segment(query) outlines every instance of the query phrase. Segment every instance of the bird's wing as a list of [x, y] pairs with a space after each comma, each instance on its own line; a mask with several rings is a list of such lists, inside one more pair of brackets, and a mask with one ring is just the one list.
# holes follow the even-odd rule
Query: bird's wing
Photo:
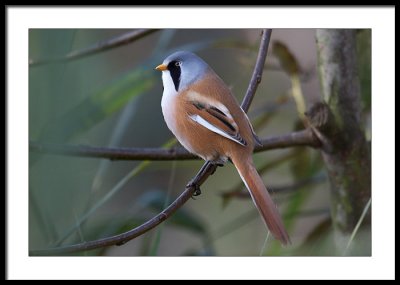
[[190, 118], [197, 123], [213, 132], [218, 134], [239, 144], [245, 146], [247, 145], [247, 143], [240, 134], [238, 126], [234, 120], [228, 109], [221, 103], [213, 104], [206, 103], [198, 100], [192, 100], [187, 103], [189, 103], [188, 114]]

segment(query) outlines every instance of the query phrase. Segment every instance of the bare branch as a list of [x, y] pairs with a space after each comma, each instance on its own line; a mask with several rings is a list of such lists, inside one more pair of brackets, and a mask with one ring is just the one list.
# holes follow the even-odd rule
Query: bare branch
[[64, 56], [43, 59], [33, 60], [29, 60], [29, 67], [37, 66], [52, 63], [59, 63], [72, 60], [78, 59], [87, 56], [95, 54], [123, 45], [127, 44], [142, 38], [154, 32], [159, 31], [156, 29], [137, 29], [104, 41], [100, 41], [97, 43], [84, 49], [73, 51], [68, 54]]
[[263, 145], [255, 147], [255, 152], [259, 152], [267, 150], [275, 149], [292, 147], [297, 146], [308, 146], [316, 148], [320, 148], [320, 142], [311, 129], [306, 129], [299, 131], [293, 132], [288, 134], [275, 137], [261, 139], [261, 144]]
[[[30, 251], [30, 255], [63, 255], [63, 254], [89, 250], [115, 245], [121, 245], [141, 235], [157, 226], [168, 218], [178, 209], [192, 197], [196, 189], [194, 186], [188, 186], [176, 200], [160, 213], [143, 224], [131, 230], [115, 236], [105, 238], [73, 245], [64, 246], [40, 250], [34, 250]], [[195, 178], [192, 183], [196, 183], [198, 186], [202, 184], [210, 174], [210, 172], [204, 173], [202, 168]], [[206, 164], [207, 168], [212, 167], [212, 165]]]
[[63, 155], [85, 157], [100, 158], [104, 158], [112, 160], [187, 160], [196, 159], [197, 157], [186, 150], [182, 147], [173, 147], [168, 149], [164, 148], [144, 148], [138, 147], [128, 148], [106, 147], [99, 147], [80, 145], [65, 145], [50, 143], [43, 143], [34, 141], [30, 141], [29, 146], [30, 151], [47, 154]]
[[[98, 158], [103, 158], [113, 160], [152, 160], [156, 161], [175, 160], [188, 160], [199, 159], [198, 157], [190, 153], [182, 147], [175, 147], [167, 149], [163, 148], [121, 148], [99, 147], [80, 145], [63, 145], [51, 143], [43, 143], [35, 141], [29, 141], [29, 150], [33, 152], [48, 154]], [[262, 145], [255, 148], [255, 152], [260, 152], [268, 150], [298, 146], [302, 146], [319, 147], [319, 141], [311, 130], [312, 129], [305, 129], [305, 130], [294, 132], [284, 135], [261, 139]]]
[[265, 63], [267, 53], [271, 35], [273, 29], [262, 29], [262, 37], [257, 58], [255, 67], [245, 96], [241, 105], [242, 109], [247, 112], [249, 108], [254, 96], [258, 86], [261, 81]]
[[[66, 246], [43, 250], [34, 250], [29, 253], [33, 255], [54, 255], [86, 250], [115, 245], [121, 245], [132, 239], [141, 235], [153, 228], [168, 218], [188, 200], [195, 193], [200, 190], [201, 185], [216, 169], [216, 165], [206, 162], [195, 177], [190, 182], [182, 194], [169, 206], [163, 211], [145, 223], [127, 232], [115, 236], [74, 245]], [[266, 30], [264, 29], [256, 64], [248, 90], [242, 104], [242, 108], [247, 111], [249, 107], [258, 85], [261, 79], [262, 71], [265, 61], [271, 30]]]

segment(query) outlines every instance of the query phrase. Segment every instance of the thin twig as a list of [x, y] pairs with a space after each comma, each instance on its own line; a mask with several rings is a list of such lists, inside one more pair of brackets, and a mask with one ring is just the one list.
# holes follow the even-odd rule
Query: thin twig
[[152, 229], [164, 221], [169, 217], [192, 197], [197, 187], [201, 186], [205, 182], [209, 175], [211, 175], [216, 166], [206, 162], [191, 182], [179, 197], [164, 210], [160, 213], [141, 225], [131, 230], [118, 235], [101, 239], [68, 246], [63, 246], [40, 250], [34, 250], [30, 251], [30, 255], [59, 255], [105, 247], [113, 245], [117, 245], [120, 246]]
[[177, 199], [164, 210], [160, 213], [143, 224], [131, 230], [118, 235], [112, 236], [97, 240], [86, 242], [81, 243], [73, 245], [65, 246], [41, 250], [34, 250], [30, 251], [30, 255], [59, 255], [81, 251], [90, 250], [109, 246], [114, 245], [121, 245], [139, 236], [152, 229], [161, 223], [168, 218], [188, 200], [191, 198], [195, 190], [195, 187], [188, 187]]
[[130, 43], [146, 36], [154, 32], [159, 31], [156, 29], [138, 29], [134, 30], [104, 41], [100, 41], [93, 45], [86, 48], [70, 52], [66, 55], [58, 57], [51, 58], [47, 58], [29, 61], [29, 67], [37, 66], [52, 63], [59, 63], [72, 60], [78, 59], [87, 56], [95, 54], [123, 45]]
[[261, 81], [265, 63], [267, 53], [271, 35], [273, 29], [262, 29], [262, 37], [257, 58], [255, 67], [245, 96], [241, 105], [242, 109], [247, 112], [253, 99], [259, 84]]
[[[132, 239], [141, 235], [155, 227], [169, 217], [187, 201], [193, 194], [197, 192], [204, 181], [216, 170], [216, 166], [208, 162], [206, 162], [195, 177], [191, 180], [186, 188], [180, 196], [169, 206], [163, 211], [145, 223], [127, 232], [115, 236], [68, 246], [64, 246], [50, 249], [29, 251], [31, 255], [54, 255], [93, 249], [114, 245], [121, 245]], [[271, 31], [264, 29], [260, 45], [259, 55], [255, 66], [255, 70], [250, 81], [250, 85], [242, 104], [242, 108], [247, 111], [261, 79], [262, 70], [265, 63], [265, 56], [260, 56], [261, 53], [266, 55]], [[255, 72], [259, 68], [261, 65], [261, 72]]]
[[[48, 154], [98, 158], [103, 158], [113, 160], [156, 160], [160, 161], [171, 160], [189, 160], [198, 159], [198, 157], [190, 153], [182, 147], [164, 148], [125, 148], [99, 147], [80, 145], [64, 145], [52, 143], [43, 143], [35, 141], [29, 141], [29, 150], [33, 152]], [[262, 145], [256, 147], [254, 152], [261, 152], [267, 150], [299, 146], [319, 147], [319, 142], [310, 128], [305, 130], [299, 131], [279, 136], [261, 139]]]

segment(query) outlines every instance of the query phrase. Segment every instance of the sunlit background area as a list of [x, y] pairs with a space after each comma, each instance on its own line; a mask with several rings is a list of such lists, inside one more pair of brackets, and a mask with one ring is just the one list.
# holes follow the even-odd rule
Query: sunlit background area
[[[246, 91], [255, 65], [260, 39], [260, 29], [201, 29], [159, 30], [114, 48], [78, 58], [62, 60], [60, 58], [77, 51], [106, 42], [130, 32], [130, 30], [92, 29], [31, 29], [29, 33], [29, 138], [31, 143], [109, 147], [171, 147], [179, 145], [165, 124], [160, 105], [163, 90], [160, 72], [153, 69], [167, 56], [176, 50], [189, 50], [199, 55], [219, 74], [240, 103]], [[329, 256], [344, 255], [335, 248], [335, 237], [331, 219], [330, 186], [320, 151], [309, 147], [292, 147], [260, 152], [254, 155], [254, 161], [282, 214], [292, 242], [291, 246], [283, 247], [270, 236], [233, 165], [229, 163], [220, 168], [201, 186], [202, 194], [190, 200], [169, 219], [151, 231], [123, 245], [76, 253], [72, 255], [141, 256], [203, 256]], [[31, 150], [29, 158], [29, 250], [35, 250], [75, 244], [112, 236], [139, 226], [163, 210], [181, 193], [203, 164], [202, 160], [164, 161], [116, 161], [78, 156], [49, 154]], [[315, 29], [275, 29], [272, 34], [262, 79], [248, 114], [260, 138], [280, 136], [305, 128], [303, 114], [315, 103], [322, 100], [319, 80]], [[358, 30], [357, 35], [357, 60], [362, 99], [362, 118], [366, 139], [371, 140], [371, 30]], [[371, 235], [369, 226], [364, 226], [357, 232], [355, 245], [349, 255], [371, 255]]]

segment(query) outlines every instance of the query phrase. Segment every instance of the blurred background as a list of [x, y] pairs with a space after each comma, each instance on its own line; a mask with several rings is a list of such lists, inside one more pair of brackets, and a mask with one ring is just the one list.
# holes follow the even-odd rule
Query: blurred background
[[[207, 62], [229, 86], [240, 103], [245, 94], [257, 56], [260, 34], [257, 29], [159, 30], [135, 41], [110, 50], [68, 61], [39, 64], [43, 60], [54, 59], [125, 34], [131, 30], [89, 29], [31, 29], [29, 33], [29, 137], [31, 141], [78, 145], [124, 147], [168, 147], [174, 144], [173, 136], [164, 123], [160, 103], [163, 90], [160, 73], [153, 68], [175, 50], [192, 50]], [[254, 160], [268, 188], [274, 191], [273, 196], [284, 218], [293, 244], [284, 248], [267, 235], [267, 231], [233, 166], [229, 164], [220, 169], [203, 184], [201, 195], [189, 201], [162, 225], [122, 246], [89, 251], [73, 255], [95, 255], [128, 256], [146, 255], [169, 256], [194, 255], [237, 256], [282, 255], [289, 256], [342, 255], [335, 251], [330, 215], [329, 185], [319, 151], [309, 148], [297, 147], [263, 152], [254, 155]], [[139, 225], [157, 214], [178, 196], [203, 164], [202, 160], [149, 162], [133, 161], [111, 161], [103, 159], [31, 153], [29, 160], [29, 246], [31, 250], [77, 243], [115, 235]], [[301, 118], [303, 100], [306, 110], [321, 98], [319, 87], [315, 29], [279, 29], [273, 30], [263, 77], [248, 114], [259, 137], [277, 136], [304, 128]], [[371, 139], [370, 110], [371, 30], [361, 30], [357, 32], [359, 73], [363, 103], [363, 116], [367, 139]], [[357, 234], [359, 240], [351, 255], [371, 255], [370, 230], [365, 228]]]

